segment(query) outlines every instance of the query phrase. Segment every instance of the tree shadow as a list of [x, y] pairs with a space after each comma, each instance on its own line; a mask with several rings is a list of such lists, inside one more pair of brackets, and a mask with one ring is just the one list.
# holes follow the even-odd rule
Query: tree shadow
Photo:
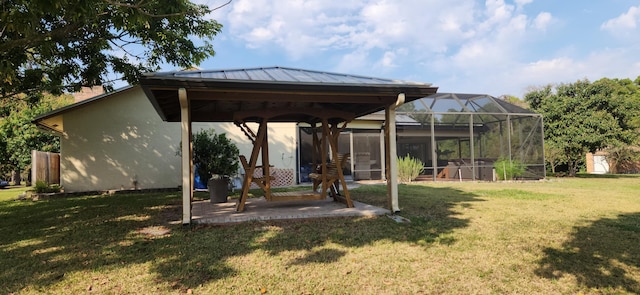
[[[286, 251], [300, 251], [303, 255], [284, 263], [299, 265], [335, 262], [348, 253], [326, 245], [333, 244], [349, 247], [362, 247], [383, 240], [412, 243], [425, 247], [438, 243], [456, 243], [448, 233], [468, 225], [468, 220], [457, 217], [455, 206], [470, 207], [472, 202], [481, 201], [473, 195], [453, 189], [422, 186], [400, 186], [400, 201], [407, 208], [400, 214], [410, 219], [411, 223], [398, 223], [386, 217], [370, 218], [328, 218], [292, 221], [254, 222], [223, 226], [192, 226], [172, 225], [167, 222], [179, 220], [181, 215], [180, 198], [175, 193], [78, 197], [32, 202], [0, 203], [0, 234], [3, 238], [0, 244], [0, 263], [6, 266], [0, 277], [0, 293], [18, 292], [24, 288], [42, 290], [65, 279], [65, 274], [79, 272], [84, 273], [148, 263], [150, 273], [163, 287], [183, 291], [213, 281], [236, 275], [237, 271], [228, 261], [258, 251], [277, 256]], [[354, 199], [380, 206], [386, 202], [386, 190], [366, 188], [352, 191]]]
[[574, 232], [571, 239], [563, 244], [560, 249], [552, 248], [547, 248], [543, 251], [545, 255], [540, 261], [536, 274], [544, 278], [557, 279], [565, 275], [573, 275], [581, 285], [596, 289], [617, 289], [636, 294], [640, 293], [640, 275], [638, 271], [640, 265], [640, 212], [630, 214], [621, 214], [614, 218], [605, 218], [598, 220], [587, 226], [579, 226], [574, 228]]
[[639, 174], [599, 174], [583, 173], [579, 173], [574, 177], [578, 178], [593, 179], [612, 179], [631, 178], [640, 178]]

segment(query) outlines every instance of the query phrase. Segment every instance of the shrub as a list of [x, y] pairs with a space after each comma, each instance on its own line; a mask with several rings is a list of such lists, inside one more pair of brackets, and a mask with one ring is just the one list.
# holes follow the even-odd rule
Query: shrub
[[40, 181], [36, 181], [35, 188], [36, 193], [56, 193], [61, 192], [62, 188], [61, 186], [57, 184], [49, 185], [47, 182], [39, 180]]
[[193, 161], [197, 168], [197, 172], [201, 179], [205, 180], [210, 178], [214, 175], [225, 176], [231, 176], [237, 173], [239, 166], [239, 150], [235, 144], [229, 139], [228, 139], [224, 133], [217, 135], [213, 129], [199, 131], [193, 135]]
[[494, 163], [494, 166], [498, 180], [512, 180], [519, 177], [523, 175], [525, 171], [525, 165], [521, 162], [516, 160], [500, 159]]
[[410, 157], [408, 154], [404, 157], [398, 157], [398, 175], [401, 182], [410, 182], [414, 179], [424, 171], [424, 165], [419, 159]]

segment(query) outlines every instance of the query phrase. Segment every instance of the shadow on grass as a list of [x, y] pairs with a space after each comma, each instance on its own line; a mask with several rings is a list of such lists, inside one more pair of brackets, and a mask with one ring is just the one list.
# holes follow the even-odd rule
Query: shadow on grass
[[[471, 202], [480, 201], [475, 196], [453, 189], [418, 186], [400, 186], [400, 201], [403, 208], [401, 215], [410, 219], [411, 223], [397, 223], [388, 218], [333, 218], [296, 221], [256, 222], [225, 226], [194, 226], [170, 225], [166, 222], [179, 220], [181, 211], [179, 195], [163, 194], [92, 196], [34, 202], [0, 202], [0, 264], [4, 266], [0, 276], [0, 293], [18, 292], [22, 290], [48, 290], [53, 285], [64, 280], [66, 274], [79, 273], [89, 281], [72, 283], [81, 292], [91, 283], [92, 272], [108, 271], [112, 272], [142, 264], [148, 264], [148, 270], [139, 275], [148, 275], [157, 282], [157, 288], [186, 290], [208, 282], [236, 275], [238, 271], [228, 264], [229, 259], [260, 251], [273, 255], [292, 250], [302, 250], [307, 254], [289, 263], [298, 265], [333, 262], [346, 255], [345, 251], [318, 247], [331, 243], [352, 247], [371, 245], [382, 240], [413, 243], [427, 247], [434, 243], [456, 243], [450, 234], [453, 230], [467, 226], [468, 221], [457, 217], [454, 206], [470, 207]], [[371, 186], [351, 191], [356, 200], [380, 206], [386, 205], [386, 186]], [[170, 232], [165, 235], [161, 229], [158, 235], [148, 234], [145, 228], [166, 228]], [[114, 287], [109, 292], [124, 293], [128, 291]], [[123, 270], [122, 276], [129, 276], [131, 270]]]
[[576, 227], [571, 239], [562, 245], [562, 249], [548, 248], [544, 250], [545, 256], [539, 262], [540, 266], [536, 272], [540, 277], [555, 279], [568, 275], [575, 276], [578, 282], [584, 286], [601, 290], [616, 289], [635, 294], [640, 294], [640, 247], [640, 212], [631, 214], [622, 214], [614, 219], [607, 218], [598, 220], [587, 226]]
[[576, 178], [597, 179], [611, 179], [630, 178], [639, 178], [640, 180], [640, 175], [636, 174], [598, 174], [582, 173], [578, 173], [577, 175], [576, 173]]

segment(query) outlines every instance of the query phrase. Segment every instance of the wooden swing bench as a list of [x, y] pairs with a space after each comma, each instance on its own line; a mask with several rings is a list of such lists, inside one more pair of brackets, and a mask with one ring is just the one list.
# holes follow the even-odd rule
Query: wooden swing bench
[[[276, 179], [276, 175], [271, 175], [267, 176], [263, 173], [262, 175], [254, 173], [251, 178], [251, 182], [256, 184], [265, 194], [265, 199], [268, 201], [280, 201], [303, 200], [321, 200], [326, 198], [326, 194], [324, 197], [323, 195], [314, 191], [302, 191], [280, 192], [271, 192], [268, 183]], [[245, 172], [250, 171], [249, 168], [250, 168], [246, 158], [244, 155], [240, 155], [239, 158]], [[261, 169], [263, 166], [256, 166], [255, 169]]]
[[322, 165], [317, 165], [316, 173], [310, 173], [309, 176], [313, 183], [313, 190], [314, 192], [321, 188], [320, 194], [323, 199], [327, 197], [327, 191], [331, 197], [338, 201], [346, 201], [341, 195], [339, 189], [342, 169], [343, 169], [348, 161], [350, 154], [338, 154], [336, 159], [332, 159], [331, 162], [326, 164], [326, 172], [323, 180]]
[[[344, 203], [348, 208], [353, 208], [354, 204], [350, 197], [342, 169], [349, 155], [337, 155], [337, 141], [340, 133], [353, 118], [353, 114], [336, 110], [308, 108], [299, 108], [294, 111], [297, 116], [301, 114], [312, 117], [307, 122], [312, 126], [314, 142], [313, 163], [319, 164], [320, 170], [310, 176], [313, 181], [313, 191], [277, 192], [271, 192], [271, 182], [274, 178], [270, 173], [269, 157], [267, 136], [268, 130], [267, 123], [272, 119], [291, 114], [291, 108], [272, 109], [267, 112], [260, 110], [239, 111], [234, 113], [234, 122], [253, 143], [251, 155], [248, 159], [243, 156], [239, 157], [245, 171], [241, 195], [236, 207], [237, 212], [243, 212], [251, 184], [256, 183], [264, 192], [266, 201], [317, 200], [326, 200], [329, 194], [337, 201]], [[258, 131], [254, 132], [246, 123], [247, 119], [258, 124]], [[253, 175], [257, 168], [262, 168], [262, 175]], [[333, 162], [327, 162], [327, 156], [331, 150]], [[256, 166], [260, 153], [262, 158], [262, 166]], [[338, 188], [342, 184], [342, 195]], [[318, 136], [319, 129], [322, 135]], [[316, 190], [321, 187], [320, 193]]]

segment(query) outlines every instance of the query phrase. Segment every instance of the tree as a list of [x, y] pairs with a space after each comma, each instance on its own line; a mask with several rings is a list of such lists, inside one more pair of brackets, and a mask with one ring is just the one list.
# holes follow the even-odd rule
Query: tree
[[[0, 160], [2, 164], [0, 169], [3, 175], [9, 172], [14, 172], [17, 176], [31, 164], [31, 151], [36, 150], [54, 152], [59, 152], [60, 147], [59, 138], [53, 135], [39, 130], [35, 125], [31, 123], [36, 116], [40, 115], [73, 102], [73, 100], [70, 95], [57, 96], [49, 95], [44, 95], [37, 103], [31, 102], [35, 99], [27, 99], [25, 95], [19, 95], [17, 99], [0, 101], [3, 109], [6, 113], [0, 117]], [[16, 183], [20, 184], [20, 179], [18, 176]]]
[[[46, 92], [54, 94], [77, 91], [82, 86], [104, 85], [109, 89], [114, 81], [108, 78], [110, 73], [114, 73], [133, 84], [143, 72], [158, 70], [160, 64], [167, 63], [181, 67], [196, 65], [215, 53], [210, 41], [220, 30], [222, 26], [214, 20], [206, 19], [206, 15], [213, 10], [204, 5], [197, 5], [187, 0], [169, 0], [163, 1], [139, 0], [4, 0], [0, 14], [0, 98], [4, 99], [22, 93], [39, 93]], [[194, 41], [191, 37], [197, 37], [201, 41]]]
[[586, 152], [594, 152], [605, 147], [628, 145], [636, 142], [638, 135], [637, 131], [640, 126], [637, 121], [640, 113], [640, 104], [638, 100], [638, 85], [627, 79], [621, 80], [604, 78], [592, 83], [587, 80], [580, 80], [574, 83], [562, 84], [553, 87], [549, 85], [526, 94], [525, 99], [534, 110], [544, 115], [545, 125], [545, 141], [555, 149], [560, 149], [563, 155], [562, 159], [567, 166], [569, 175], [575, 175], [583, 163]]
[[503, 95], [497, 98], [507, 102], [525, 109], [527, 109], [529, 108], [528, 104], [524, 101], [515, 96], [509, 95]]

